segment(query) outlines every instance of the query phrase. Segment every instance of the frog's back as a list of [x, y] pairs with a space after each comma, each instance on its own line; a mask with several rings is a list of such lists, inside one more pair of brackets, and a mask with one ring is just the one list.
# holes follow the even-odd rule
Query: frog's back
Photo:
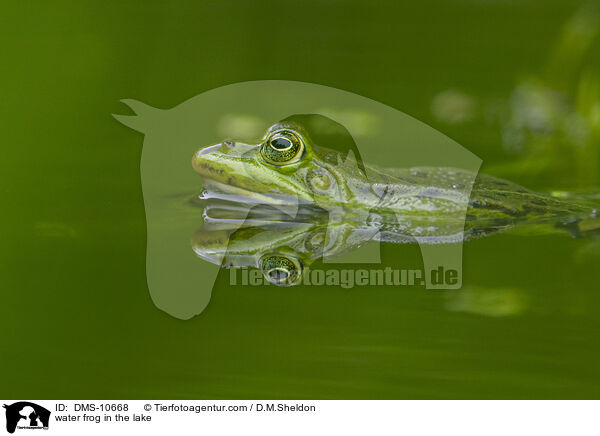
[[[488, 175], [475, 173], [462, 169], [447, 167], [419, 167], [396, 169], [386, 169], [370, 166], [368, 170], [369, 180], [376, 190], [382, 190], [383, 185], [387, 191], [404, 192], [431, 204], [442, 203], [446, 205], [445, 209], [453, 212], [464, 211], [464, 206], [468, 205], [467, 216], [468, 221], [504, 218], [513, 219], [578, 216], [591, 213], [593, 209], [589, 204], [567, 201], [544, 194], [529, 190], [515, 183]], [[398, 199], [389, 198], [390, 203]], [[448, 207], [453, 203], [455, 208]]]

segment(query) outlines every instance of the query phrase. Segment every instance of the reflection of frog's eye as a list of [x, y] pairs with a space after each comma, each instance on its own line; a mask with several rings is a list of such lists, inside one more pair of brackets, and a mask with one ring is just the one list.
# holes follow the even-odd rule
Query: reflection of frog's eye
[[269, 282], [278, 286], [291, 286], [296, 284], [299, 282], [302, 275], [303, 267], [301, 263], [298, 259], [280, 254], [269, 254], [262, 257], [259, 263], [260, 268], [264, 276]]
[[267, 162], [278, 166], [287, 165], [298, 162], [302, 157], [304, 150], [304, 144], [302, 140], [295, 132], [288, 130], [281, 130], [271, 134], [261, 148], [262, 155]]

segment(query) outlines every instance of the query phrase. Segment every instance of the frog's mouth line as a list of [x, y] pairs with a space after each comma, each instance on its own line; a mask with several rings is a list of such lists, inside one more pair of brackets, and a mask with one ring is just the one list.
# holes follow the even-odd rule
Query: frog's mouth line
[[307, 202], [302, 200], [296, 196], [288, 194], [284, 194], [262, 193], [246, 189], [241, 187], [230, 185], [210, 179], [204, 179], [204, 189], [202, 193], [198, 198], [202, 200], [215, 199], [231, 201], [240, 203], [253, 204], [280, 205], [292, 205], [307, 204]]

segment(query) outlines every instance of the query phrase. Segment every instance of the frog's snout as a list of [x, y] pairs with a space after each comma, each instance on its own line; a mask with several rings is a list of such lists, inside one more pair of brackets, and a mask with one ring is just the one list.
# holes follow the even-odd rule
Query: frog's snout
[[247, 161], [251, 159], [255, 156], [256, 151], [260, 145], [254, 144], [248, 144], [243, 142], [226, 140], [221, 143], [205, 147], [199, 150], [193, 155], [192, 162], [193, 168], [198, 172], [203, 174], [202, 167], [211, 166], [221, 166], [225, 165], [234, 167], [240, 164], [240, 161]]
[[196, 152], [194, 156], [199, 156], [216, 153], [221, 153], [226, 154], [230, 152], [233, 148], [235, 144], [233, 141], [223, 141], [221, 144], [210, 145], [207, 147], [202, 148]]
[[233, 143], [230, 141], [225, 141], [225, 142], [205, 147], [197, 151], [193, 156], [192, 161], [192, 165], [195, 171], [201, 174], [205, 173], [205, 170], [213, 166], [218, 159], [218, 156], [230, 152], [233, 147]]
[[198, 156], [210, 154], [216, 152], [221, 146], [221, 144], [217, 144], [215, 145], [209, 146], [201, 149], [197, 151], [195, 155]]
[[213, 153], [218, 152], [223, 153], [227, 153], [233, 149], [235, 144], [233, 141], [228, 140], [221, 143], [206, 147], [199, 150], [195, 155], [204, 155]]

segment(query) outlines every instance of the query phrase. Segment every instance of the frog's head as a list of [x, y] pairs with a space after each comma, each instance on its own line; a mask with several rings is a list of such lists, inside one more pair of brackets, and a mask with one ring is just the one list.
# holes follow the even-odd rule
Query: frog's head
[[286, 203], [290, 202], [330, 204], [335, 203], [343, 203], [348, 194], [345, 186], [344, 161], [340, 153], [317, 146], [312, 142], [308, 133], [300, 124], [287, 120], [271, 126], [261, 140], [254, 143], [230, 140], [201, 149], [193, 157], [192, 163], [195, 171], [203, 176], [208, 185], [222, 192], [260, 203]]

